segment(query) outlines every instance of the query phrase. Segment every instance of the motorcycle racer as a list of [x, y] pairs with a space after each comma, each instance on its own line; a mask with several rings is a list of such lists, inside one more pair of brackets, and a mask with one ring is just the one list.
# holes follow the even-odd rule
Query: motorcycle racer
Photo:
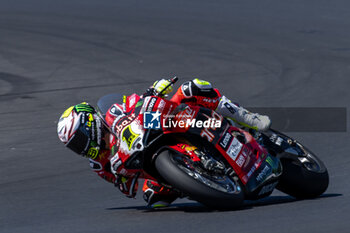
[[[66, 146], [82, 156], [89, 158], [91, 168], [101, 177], [110, 182], [115, 184], [127, 197], [135, 197], [138, 186], [138, 178], [139, 174], [131, 169], [127, 169], [125, 165], [129, 157], [119, 147], [120, 139], [118, 136], [122, 130], [134, 120], [135, 116], [134, 112], [140, 100], [147, 96], [151, 96], [157, 93], [165, 98], [173, 90], [170, 81], [165, 79], [157, 81], [141, 96], [135, 94], [131, 95], [128, 99], [124, 99], [123, 103], [117, 103], [111, 106], [103, 120], [92, 106], [86, 103], [82, 103], [68, 108], [62, 115], [58, 123], [58, 135], [60, 139]], [[246, 127], [261, 131], [267, 130], [270, 126], [271, 122], [268, 116], [260, 115], [256, 113], [251, 113], [237, 104], [233, 103], [226, 97], [221, 95], [219, 91], [206, 81], [197, 79], [193, 79], [182, 84], [170, 100], [178, 104], [184, 103], [191, 106], [202, 106], [213, 110], [225, 117], [230, 119], [238, 126]], [[146, 179], [143, 186], [144, 198], [150, 207], [160, 207], [167, 206], [177, 198], [178, 194], [174, 191], [162, 186], [155, 181]]]

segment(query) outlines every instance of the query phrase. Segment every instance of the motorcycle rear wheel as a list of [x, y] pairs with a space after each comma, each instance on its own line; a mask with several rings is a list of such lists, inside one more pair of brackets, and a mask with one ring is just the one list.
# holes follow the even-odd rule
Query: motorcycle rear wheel
[[173, 187], [179, 190], [193, 199], [209, 207], [217, 209], [228, 209], [236, 208], [242, 205], [244, 198], [243, 191], [239, 182], [225, 175], [219, 176], [211, 176], [206, 173], [200, 165], [194, 162], [187, 156], [172, 150], [163, 150], [158, 156], [155, 161], [155, 166], [159, 173], [165, 180], [168, 183]]
[[308, 149], [300, 144], [297, 141], [295, 145], [298, 149], [303, 151], [303, 156], [295, 155], [298, 159], [281, 158], [283, 170], [279, 183], [276, 188], [281, 191], [295, 197], [299, 199], [303, 199], [314, 198], [323, 194], [326, 190], [328, 186], [329, 182], [329, 177], [328, 172], [322, 161], [314, 154]]

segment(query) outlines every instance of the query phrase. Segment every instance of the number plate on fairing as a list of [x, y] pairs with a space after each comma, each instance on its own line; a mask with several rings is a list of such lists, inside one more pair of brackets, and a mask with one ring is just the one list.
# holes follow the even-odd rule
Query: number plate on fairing
[[[264, 154], [257, 142], [247, 133], [245, 135], [247, 143], [243, 144], [231, 133], [238, 130], [233, 127], [227, 130], [220, 139], [216, 146], [216, 147], [223, 155], [230, 164], [234, 170], [241, 180], [243, 184], [247, 183], [253, 175], [256, 170], [260, 167], [263, 160]], [[240, 132], [243, 133], [243, 131]]]
[[231, 143], [227, 151], [227, 154], [230, 156], [232, 160], [236, 160], [237, 157], [241, 150], [243, 145], [235, 138], [234, 138]]

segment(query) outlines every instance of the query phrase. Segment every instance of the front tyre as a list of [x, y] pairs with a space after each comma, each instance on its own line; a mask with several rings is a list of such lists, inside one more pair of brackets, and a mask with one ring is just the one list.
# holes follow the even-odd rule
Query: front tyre
[[236, 208], [240, 206], [244, 199], [243, 191], [238, 181], [232, 179], [225, 175], [218, 175], [208, 174], [198, 163], [194, 162], [187, 156], [172, 150], [163, 150], [158, 156], [155, 161], [156, 168], [161, 176], [172, 186], [190, 197], [207, 206], [214, 208]]

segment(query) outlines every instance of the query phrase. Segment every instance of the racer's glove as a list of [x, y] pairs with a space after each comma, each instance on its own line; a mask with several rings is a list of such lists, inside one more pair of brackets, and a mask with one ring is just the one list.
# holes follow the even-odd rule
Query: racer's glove
[[170, 81], [165, 79], [163, 79], [156, 81], [153, 85], [154, 91], [159, 94], [164, 95], [166, 95], [173, 91], [172, 85], [170, 85], [171, 83]]
[[119, 188], [120, 191], [128, 197], [130, 198], [134, 198], [136, 195], [138, 187], [138, 181], [139, 173], [137, 173], [134, 177], [130, 178], [118, 175], [115, 184], [115, 186]]

